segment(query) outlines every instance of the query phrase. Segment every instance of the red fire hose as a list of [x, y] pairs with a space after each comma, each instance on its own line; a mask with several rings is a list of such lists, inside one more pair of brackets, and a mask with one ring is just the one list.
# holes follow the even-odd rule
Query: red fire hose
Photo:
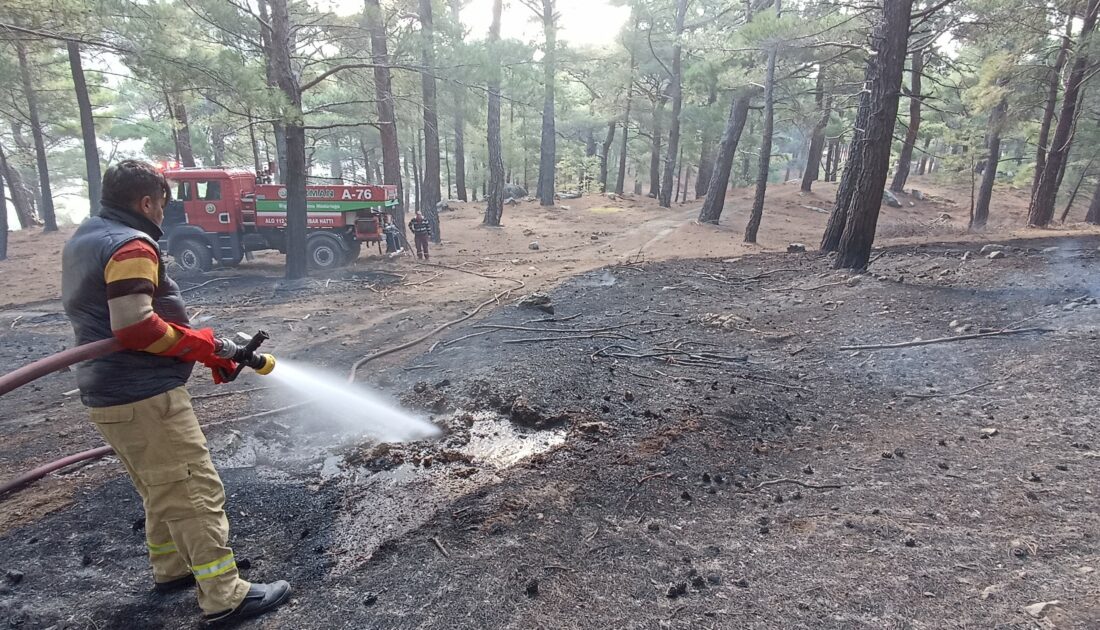
[[56, 460], [27, 472], [0, 485], [0, 498], [10, 492], [15, 491], [60, 469], [79, 462], [101, 458], [114, 452], [111, 446], [102, 446]]
[[74, 347], [41, 359], [0, 377], [0, 397], [5, 394], [32, 381], [76, 363], [100, 357], [122, 349], [118, 341], [112, 338], [98, 341]]
[[[123, 349], [116, 339], [106, 339], [65, 350], [37, 361], [0, 377], [0, 396], [39, 378], [74, 364], [102, 356]], [[17, 490], [55, 471], [78, 462], [100, 458], [114, 452], [110, 446], [103, 446], [62, 458], [38, 467], [0, 485], [0, 497]]]

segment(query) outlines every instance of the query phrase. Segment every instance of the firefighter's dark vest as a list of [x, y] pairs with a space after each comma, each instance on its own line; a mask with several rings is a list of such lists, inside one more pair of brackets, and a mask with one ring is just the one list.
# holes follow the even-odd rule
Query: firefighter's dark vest
[[[64, 309], [74, 329], [77, 345], [112, 338], [104, 272], [110, 257], [126, 243], [140, 238], [158, 251], [159, 228], [145, 217], [105, 205], [100, 215], [88, 218], [78, 229], [63, 249], [62, 298]], [[137, 351], [122, 351], [81, 363], [75, 370], [82, 401], [88, 407], [102, 407], [133, 403], [165, 392], [185, 384], [191, 374], [193, 363]], [[159, 266], [159, 279], [153, 302], [154, 311], [166, 321], [186, 326], [189, 321], [178, 285], [167, 276], [162, 261]]]

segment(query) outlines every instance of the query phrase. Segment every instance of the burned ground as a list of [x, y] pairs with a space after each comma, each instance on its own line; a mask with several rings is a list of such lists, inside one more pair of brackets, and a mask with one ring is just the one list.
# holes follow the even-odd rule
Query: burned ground
[[[1098, 358], [1097, 239], [1017, 241], [982, 252], [974, 245], [941, 244], [887, 249], [858, 280], [836, 272], [817, 254], [759, 255], [734, 261], [694, 260], [609, 267], [575, 277], [551, 292], [556, 317], [504, 304], [367, 373], [366, 378], [447, 427], [439, 442], [384, 448], [366, 442], [304, 457], [290, 455], [298, 413], [216, 427], [210, 439], [225, 472], [237, 554], [254, 560], [249, 579], [290, 578], [297, 590], [295, 604], [254, 625], [267, 628], [1091, 628], [1100, 623], [1100, 510], [1093, 368]], [[0, 538], [4, 567], [25, 575], [0, 587], [0, 607], [9, 624], [21, 627], [189, 627], [195, 616], [189, 596], [158, 600], [148, 594], [136, 497], [110, 463], [85, 467], [70, 506], [7, 530]], [[336, 366], [387, 343], [372, 336], [357, 347], [332, 337], [294, 351], [309, 360]], [[199, 415], [217, 419], [261, 410], [265, 405], [248, 394], [205, 400]], [[947, 343], [879, 350], [845, 350], [841, 347], [1007, 330], [1036, 330]], [[61, 395], [72, 378], [62, 374], [39, 382], [38, 401]], [[91, 430], [72, 428], [72, 439], [53, 448], [87, 447]], [[37, 329], [20, 329], [17, 347], [38, 348]], [[486, 446], [508, 438], [506, 450], [530, 454], [517, 462]], [[1023, 607], [1059, 600], [1034, 617]], [[15, 403], [31, 406], [29, 389]], [[63, 343], [45, 332], [42, 343]]]

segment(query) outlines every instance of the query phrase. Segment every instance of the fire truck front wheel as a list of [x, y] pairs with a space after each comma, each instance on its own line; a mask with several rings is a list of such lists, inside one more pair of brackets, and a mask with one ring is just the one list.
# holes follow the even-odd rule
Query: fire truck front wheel
[[202, 273], [208, 271], [212, 268], [212, 256], [208, 247], [203, 243], [194, 239], [184, 239], [172, 247], [172, 254], [176, 262], [185, 273]]
[[308, 261], [311, 268], [319, 270], [335, 269], [346, 264], [346, 253], [338, 238], [329, 234], [314, 234], [309, 237], [307, 244]]

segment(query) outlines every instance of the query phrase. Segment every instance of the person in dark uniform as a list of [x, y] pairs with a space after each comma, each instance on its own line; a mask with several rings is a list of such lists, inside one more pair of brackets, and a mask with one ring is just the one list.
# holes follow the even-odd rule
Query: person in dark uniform
[[386, 241], [386, 253], [391, 254], [400, 252], [402, 248], [400, 243], [401, 239], [400, 231], [393, 219], [392, 215], [384, 214], [384, 224], [383, 231]]
[[417, 211], [414, 218], [409, 223], [409, 229], [414, 235], [414, 240], [418, 259], [429, 260], [429, 237], [431, 229], [430, 222], [424, 217], [420, 211]]

